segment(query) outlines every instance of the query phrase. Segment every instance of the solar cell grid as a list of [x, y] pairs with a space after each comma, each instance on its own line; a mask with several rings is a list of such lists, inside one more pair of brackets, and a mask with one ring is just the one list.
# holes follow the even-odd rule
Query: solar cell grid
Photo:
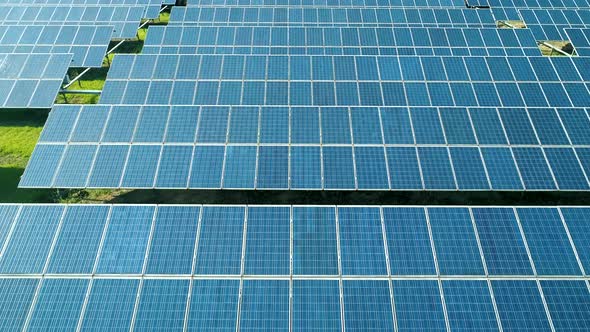
[[[456, 28], [377, 28], [363, 27], [355, 28], [321, 27], [209, 27], [172, 26], [170, 27], [150, 27], [142, 53], [147, 54], [242, 54], [253, 55], [257, 54], [324, 55], [453, 55], [496, 55], [540, 55], [535, 40], [529, 30]], [[432, 42], [442, 38], [451, 40], [443, 44], [432, 44], [430, 38], [426, 35], [426, 43], [421, 43], [424, 39], [419, 35], [438, 32], [443, 35]], [[493, 35], [482, 39], [466, 38], [467, 31]], [[444, 73], [442, 66], [438, 72]]]
[[[32, 54], [43, 53], [57, 54], [64, 53], [69, 53], [73, 54], [71, 66], [76, 67], [100, 67], [101, 65], [113, 32], [113, 26], [82, 26], [72, 25], [50, 26], [37, 26], [31, 25], [27, 26], [17, 25], [0, 25], [0, 53]], [[39, 61], [43, 61], [40, 57]]]
[[[512, 189], [545, 190], [549, 189], [582, 190], [587, 189], [584, 132], [590, 129], [590, 121], [573, 122], [575, 118], [588, 119], [585, 109], [515, 108], [412, 108], [366, 107], [342, 108], [334, 107], [227, 107], [147, 106], [102, 106], [59, 106], [52, 112], [21, 183], [24, 187], [92, 187], [223, 188], [344, 189], [395, 190], [400, 189], [453, 190], [507, 190]], [[549, 126], [543, 118], [534, 118], [547, 112], [555, 123]], [[561, 137], [571, 130], [575, 140], [552, 138]], [[86, 130], [95, 117], [93, 130]], [[399, 125], [406, 127], [405, 132], [398, 132]]]
[[[497, 330], [499, 322], [504, 329], [525, 329], [548, 330], [550, 322], [561, 328], [584, 327], [588, 320], [588, 291], [583, 274], [562, 270], [557, 275], [547, 272], [536, 263], [537, 274], [531, 274], [521, 245], [513, 245], [518, 238], [518, 222], [522, 224], [534, 263], [550, 259], [548, 252], [539, 254], [530, 238], [529, 224], [544, 224], [550, 215], [564, 215], [575, 246], [583, 246], [584, 229], [575, 226], [587, 210], [581, 207], [545, 208], [544, 214], [527, 212], [531, 208], [517, 208], [518, 220], [510, 207], [443, 208], [386, 206], [382, 207], [247, 206], [219, 206], [75, 206], [46, 205], [33, 207], [38, 210], [59, 212], [64, 215], [60, 235], [69, 234], [67, 223], [91, 222], [88, 216], [97, 215], [97, 211], [111, 210], [106, 222], [107, 230], [101, 236], [102, 250], [93, 261], [99, 262], [97, 271], [58, 270], [45, 277], [34, 271], [17, 272], [1, 271], [0, 288], [8, 301], [0, 311], [8, 323], [33, 329], [51, 326], [81, 326], [85, 328], [144, 328], [157, 329], [171, 326], [207, 329], [261, 328], [278, 329], [290, 327], [316, 329], [378, 329], [393, 330], [394, 325], [403, 330], [445, 330], [447, 324], [454, 330]], [[162, 246], [162, 222], [185, 223], [197, 228], [199, 248], [183, 250], [175, 251], [175, 261], [199, 262], [199, 251], [209, 244], [205, 238], [214, 231], [209, 227], [226, 221], [232, 210], [246, 226], [238, 235], [247, 241], [238, 247], [237, 274], [194, 270], [194, 277], [182, 271], [155, 271], [148, 268], [133, 272], [122, 268], [129, 264], [121, 260], [108, 271], [100, 268], [100, 261], [114, 247], [121, 248], [118, 254], [128, 256], [136, 250], [124, 245], [128, 236], [114, 240], [109, 232], [123, 216], [127, 223], [137, 220], [149, 220], [151, 239], [138, 259], [149, 267]], [[470, 231], [478, 233], [490, 275], [480, 271], [472, 277], [464, 275], [465, 260], [453, 263], [459, 274], [448, 274], [448, 264], [439, 245], [437, 214], [456, 211], [448, 221], [451, 230], [473, 221], [478, 226]], [[366, 226], [355, 230], [358, 235], [377, 235], [383, 247], [385, 237], [391, 266], [383, 272], [367, 268], [362, 278], [349, 276], [346, 265], [352, 256], [344, 233], [351, 216]], [[274, 269], [264, 276], [247, 268], [250, 257], [260, 247], [253, 239], [263, 234], [275, 234], [267, 226], [279, 227], [278, 216], [289, 225], [292, 214], [293, 226], [286, 229], [286, 244], [293, 236], [293, 270], [289, 269], [290, 255], [278, 255], [273, 266], [287, 266], [285, 273]], [[15, 207], [21, 211], [7, 242], [19, 241], [17, 231], [32, 206], [4, 205], [2, 210], [8, 218], [16, 212], [4, 207]], [[490, 237], [507, 244], [503, 261], [500, 270], [489, 255]], [[59, 256], [59, 243], [54, 234], [43, 234], [36, 242], [48, 239], [57, 244], [41, 265], [47, 265]], [[225, 256], [214, 257], [202, 250], [201, 255], [209, 255], [209, 270], [227, 266]], [[407, 238], [401, 226], [422, 229], [420, 238]], [[411, 252], [410, 265], [403, 263], [404, 251]], [[367, 226], [377, 218], [376, 231]], [[436, 276], [440, 265], [441, 281], [430, 279]], [[429, 223], [435, 249], [430, 246]], [[343, 274], [338, 274], [340, 257], [343, 265]], [[3, 258], [16, 255], [11, 251], [5, 251]], [[551, 317], [546, 316], [545, 300]], [[390, 270], [392, 281], [391, 289], [388, 280]], [[55, 311], [55, 303], [63, 304]], [[466, 219], [459, 218], [464, 210]]]
[[0, 93], [0, 107], [5, 108], [50, 108], [57, 94], [72, 58], [72, 54], [10, 54], [2, 53], [0, 56]]
[[468, 26], [495, 25], [492, 13], [488, 10], [471, 10], [463, 8], [389, 8], [381, 6], [356, 6], [346, 5], [341, 8], [330, 6], [308, 6], [301, 8], [294, 7], [278, 8], [272, 8], [278, 6], [259, 4], [250, 4], [246, 2], [240, 5], [204, 6], [197, 6], [175, 7], [171, 11], [170, 23], [174, 25], [233, 25], [238, 26], [271, 25], [308, 26], [334, 25], [351, 27], [356, 26], [373, 26], [399, 24], [409, 26], [429, 25], [454, 27], [461, 26]]
[[[405, 56], [319, 56], [295, 55], [291, 56], [231, 55], [155, 55], [157, 63], [156, 70], [140, 74], [131, 70], [133, 62], [152, 55], [117, 56], [106, 83], [104, 96], [100, 102], [104, 104], [169, 104], [171, 92], [169, 80], [186, 80], [197, 87], [183, 99], [183, 103], [198, 105], [284, 106], [288, 105], [345, 106], [357, 105], [370, 106], [450, 106], [511, 107], [527, 106], [580, 107], [586, 106], [590, 96], [586, 86], [579, 78], [571, 77], [564, 81], [556, 74], [564, 65], [574, 70], [583, 70], [584, 62], [583, 58], [559, 60], [543, 57], [460, 57], [469, 70], [470, 82], [463, 78], [433, 78], [429, 76], [428, 56], [411, 57]], [[289, 78], [289, 65], [295, 58], [311, 60], [310, 74], [307, 78], [295, 81]], [[518, 69], [512, 69], [507, 65], [508, 59], [521, 59], [531, 64], [538, 76], [521, 77]], [[376, 67], [391, 65], [388, 61], [400, 62], [402, 76], [380, 75]], [[244, 61], [245, 57], [251, 59], [243, 67], [241, 74], [237, 72], [228, 78], [223, 69], [235, 61]], [[185, 66], [185, 62], [200, 63], [199, 70], [188, 76], [175, 70], [177, 66]], [[538, 98], [530, 98], [526, 92], [531, 88], [539, 90]], [[406, 95], [406, 100], [390, 97], [401, 93]], [[160, 65], [167, 69], [162, 72], [157, 70]], [[148, 96], [137, 92], [149, 90]], [[301, 100], [300, 95], [309, 98], [310, 92], [312, 98]], [[302, 86], [307, 90], [298, 95]], [[125, 93], [110, 93], [122, 89]], [[277, 63], [282, 70], [274, 70]], [[345, 91], [351, 96], [341, 95]], [[544, 94], [547, 98], [540, 101]]]
[[0, 22], [1, 25], [19, 25], [24, 26], [39, 25], [43, 26], [48, 25], [55, 25], [60, 26], [65, 24], [69, 25], [88, 26], [114, 26], [112, 38], [134, 38], [141, 19], [144, 15], [145, 7], [141, 6], [127, 5], [74, 5], [62, 4], [40, 5], [35, 4], [17, 5], [2, 4], [0, 7], [0, 15], [4, 18]]

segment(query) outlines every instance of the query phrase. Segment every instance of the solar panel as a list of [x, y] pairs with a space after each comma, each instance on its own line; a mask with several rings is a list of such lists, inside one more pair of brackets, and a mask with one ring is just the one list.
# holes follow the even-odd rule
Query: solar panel
[[[590, 299], [584, 273], [576, 264], [586, 261], [584, 218], [588, 209], [581, 207], [484, 207], [331, 206], [117, 205], [24, 205], [0, 205], [3, 219], [16, 219], [9, 232], [0, 262], [0, 292], [4, 301], [0, 309], [4, 328], [45, 329], [49, 327], [140, 329], [167, 329], [171, 326], [200, 330], [239, 329], [311, 329], [394, 330], [394, 326], [404, 330], [494, 330], [498, 329], [549, 330], [552, 323], [557, 328], [585, 327], [590, 318], [586, 309]], [[22, 246], [23, 238], [35, 240], [29, 247]], [[95, 231], [80, 232], [92, 224]], [[563, 252], [563, 242], [572, 253]], [[76, 251], [79, 255], [64, 255]]]
[[444, 311], [441, 300], [441, 295], [437, 281], [431, 280], [394, 280], [392, 284], [394, 291], [395, 310], [398, 329], [413, 331], [430, 330], [441, 331], [446, 329], [446, 325]]
[[558, 108], [336, 107], [154, 106], [58, 105], [51, 113], [20, 184], [22, 187], [160, 188], [191, 188], [325, 190], [567, 190], [588, 190], [587, 174], [589, 167], [585, 132], [590, 130], [587, 110], [580, 108]]
[[[590, 94], [577, 72], [583, 72], [584, 61], [577, 58], [555, 59], [551, 57], [502, 57], [458, 56], [453, 58], [464, 60], [452, 70], [467, 70], [471, 78], [471, 84], [462, 79], [446, 78], [430, 79], [428, 75], [428, 56], [350, 56], [294, 55], [290, 56], [268, 55], [161, 55], [126, 55], [117, 57], [107, 79], [100, 104], [176, 105], [175, 101], [171, 99], [171, 80], [186, 80], [196, 84], [196, 89], [190, 95], [183, 98], [188, 105], [199, 105], [284, 106], [288, 105], [325, 106], [425, 106], [536, 107], [541, 106], [564, 107], [583, 107], [588, 105]], [[289, 85], [293, 75], [287, 70], [294, 58], [312, 62], [311, 75], [303, 79], [298, 79], [297, 85]], [[381, 75], [375, 67], [389, 66], [392, 62], [401, 66], [401, 76]], [[524, 61], [539, 76], [525, 78], [517, 65], [518, 61]], [[247, 56], [248, 60], [241, 71], [231, 74], [224, 69], [236, 61], [243, 61]], [[557, 74], [562, 67], [572, 69], [576, 76], [563, 81]], [[200, 62], [198, 72], [188, 73], [176, 69]], [[157, 61], [145, 71], [143, 57]], [[532, 88], [540, 92], [532, 96], [523, 97]], [[274, 70], [275, 63], [286, 70]], [[394, 97], [405, 93], [406, 100]], [[346, 99], [336, 98], [346, 91]], [[266, 82], [262, 76], [266, 71], [268, 76]], [[325, 69], [333, 66], [333, 72]], [[354, 62], [355, 70], [349, 66]]]
[[44, 26], [78, 25], [79, 26], [114, 26], [112, 37], [115, 38], [130, 39], [135, 37], [142, 17], [144, 17], [145, 7], [132, 5], [99, 5], [91, 4], [85, 5], [63, 4], [39, 5], [35, 4], [17, 5], [2, 4], [0, 7], [0, 14], [3, 19], [0, 21], [0, 25], [14, 25], [29, 26], [33, 25]]
[[39, 331], [50, 329], [76, 329], [85, 299], [88, 288], [89, 280], [85, 279], [48, 279], [43, 281], [36, 302], [32, 311], [32, 315], [27, 326], [28, 330]]
[[2, 53], [0, 57], [0, 108], [50, 108], [53, 104], [72, 59], [72, 54], [8, 54]]
[[557, 210], [541, 208], [524, 209], [517, 209], [519, 217], [523, 230], [537, 273], [551, 275], [571, 274], [573, 275], [581, 273], [579, 265], [562, 220]]
[[189, 287], [189, 280], [163, 280], [153, 279], [151, 280], [145, 280], [142, 286], [141, 295], [135, 315], [134, 329], [158, 330], [183, 329], [187, 298]]
[[288, 280], [243, 280], [240, 311], [240, 329], [246, 331], [262, 330], [275, 331], [289, 331], [290, 296], [289, 293], [290, 286]]
[[1, 325], [3, 329], [18, 330], [23, 328], [25, 323], [28, 309], [33, 299], [39, 281], [35, 279], [4, 279], [0, 279], [0, 293], [2, 296], [0, 311], [0, 315], [2, 318]]
[[270, 2], [262, 4], [257, 4], [250, 1], [243, 1], [239, 4], [228, 5], [223, 3], [219, 5], [200, 6], [197, 2], [191, 1], [189, 6], [183, 7], [174, 7], [171, 12], [170, 25], [199, 25], [203, 26], [220, 25], [250, 26], [279, 25], [300, 26], [305, 25], [316, 26], [325, 25], [352, 26], [403, 25], [407, 26], [418, 25], [449, 26], [457, 27], [466, 26], [472, 26], [481, 27], [481, 25], [496, 26], [491, 10], [473, 10], [465, 8], [463, 3], [459, 6], [452, 8], [405, 8], [398, 6], [377, 5], [376, 1], [372, 6], [365, 6], [361, 3], [355, 4], [351, 1], [338, 7], [338, 2], [332, 2], [329, 6], [327, 1], [320, 0], [315, 3], [309, 1], [293, 6], [274, 5]]
[[[150, 27], [141, 53], [146, 54], [241, 54], [245, 55], [268, 54], [303, 55], [424, 55], [487, 55], [491, 56], [508, 55], [512, 56], [525, 55], [540, 55], [535, 39], [528, 29], [515, 30], [511, 29], [441, 28], [424, 27], [420, 28], [381, 27], [377, 28], [367, 27], [285, 27], [255, 27], [216, 26], [208, 27], [184, 26]], [[439, 68], [434, 66], [424, 67], [430, 74], [445, 73], [441, 63]], [[436, 58], [425, 58], [431, 61], [442, 61]], [[444, 42], [437, 43], [438, 38]]]
[[[72, 60], [70, 65], [73, 67], [101, 67], [105, 55], [113, 33], [113, 26], [81, 26], [71, 25], [49, 26], [31, 25], [27, 26], [17, 25], [0, 25], [0, 53], [31, 54], [44, 53], [56, 54], [65, 53], [69, 53], [73, 54]], [[42, 59], [36, 57], [37, 61], [42, 61]]]
[[136, 296], [139, 284], [139, 280], [135, 279], [98, 279], [93, 281], [92, 286], [83, 315], [82, 328], [87, 329], [125, 329], [130, 328], [134, 311]]
[[556, 280], [540, 281], [545, 298], [551, 315], [551, 319], [556, 329], [562, 329], [583, 330], [590, 327], [590, 320], [587, 314], [590, 304], [590, 294], [586, 283], [578, 281]]
[[492, 281], [492, 287], [501, 323], [504, 329], [511, 329], [527, 331], [550, 331], [551, 329], [549, 320], [544, 305], [537, 282], [529, 280], [499, 280], [497, 281]]

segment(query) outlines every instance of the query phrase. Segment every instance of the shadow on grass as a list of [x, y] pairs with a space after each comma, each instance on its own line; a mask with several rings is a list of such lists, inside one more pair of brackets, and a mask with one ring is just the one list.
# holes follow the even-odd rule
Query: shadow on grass
[[406, 192], [344, 191], [271, 191], [221, 190], [135, 190], [114, 197], [109, 203], [206, 204], [299, 204], [322, 205], [509, 205], [587, 205], [590, 200], [590, 194], [582, 192], [422, 192], [410, 191]]
[[15, 126], [30, 126], [32, 127], [43, 126], [46, 121], [47, 117], [49, 113], [50, 109], [3, 109], [0, 113], [0, 127]]
[[21, 189], [17, 187], [24, 169], [20, 168], [0, 167], [0, 203], [51, 203], [55, 201], [55, 195], [53, 190], [47, 189]]

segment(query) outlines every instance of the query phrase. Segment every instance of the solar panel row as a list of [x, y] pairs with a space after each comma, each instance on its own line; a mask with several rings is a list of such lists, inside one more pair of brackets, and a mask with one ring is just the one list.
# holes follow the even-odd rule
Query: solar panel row
[[479, 27], [483, 25], [496, 26], [490, 10], [472, 10], [461, 8], [441, 8], [437, 9], [427, 8], [385, 8], [381, 7], [369, 8], [346, 7], [340, 8], [335, 7], [315, 8], [280, 7], [259, 5], [249, 6], [247, 3], [236, 7], [228, 6], [206, 7], [200, 6], [172, 7], [169, 25], [194, 25], [205, 26], [213, 24], [217, 26], [250, 26], [263, 25], [313, 26], [320, 25], [353, 27], [358, 26], [406, 26], [425, 27], [423, 26], [457, 27], [470, 26]]
[[0, 24], [5, 25], [20, 25], [24, 26], [37, 25], [45, 26], [50, 25], [114, 26], [113, 34], [113, 38], [135, 38], [139, 24], [144, 14], [145, 7], [129, 5], [124, 6], [98, 5], [26, 5], [18, 6], [1, 4], [0, 7]]
[[226, 6], [246, 5], [255, 6], [267, 6], [280, 7], [285, 6], [298, 7], [302, 6], [325, 7], [435, 7], [453, 7], [466, 8], [465, 3], [460, 0], [420, 0], [416, 2], [413, 0], [405, 2], [397, 0], [191, 0], [187, 4], [194, 7], [199, 6], [203, 7], [212, 6], [217, 6], [221, 7]]
[[54, 108], [20, 183], [21, 187], [191, 188], [290, 189], [492, 190], [583, 190], [588, 188], [587, 175], [590, 170], [590, 121], [584, 109], [576, 109], [410, 108], [283, 108], [146, 106], [142, 108], [129, 106], [63, 106]]
[[[3, 304], [0, 314], [4, 319], [2, 329], [44, 330], [51, 327], [73, 329], [80, 326], [84, 329], [182, 330], [219, 331], [252, 330], [307, 330], [338, 331], [344, 328], [355, 331], [394, 331], [394, 324], [401, 330], [444, 330], [447, 325], [454, 330], [498, 331], [500, 326], [508, 330], [531, 331], [551, 331], [551, 325], [558, 330], [567, 330], [574, 326], [581, 329], [588, 328], [588, 290], [584, 281], [566, 280], [495, 280], [488, 283], [481, 280], [411, 280], [342, 280], [292, 280], [234, 280], [197, 279], [192, 281], [184, 279], [59, 279], [0, 279], [0, 292]], [[464, 313], [467, 306], [470, 310], [469, 314]]]
[[173, 26], [169, 27], [150, 27], [141, 54], [239, 54], [252, 55], [256, 54], [349, 55], [414, 55], [461, 56], [465, 55], [480, 56], [509, 56], [540, 55], [536, 41], [527, 29], [516, 30], [508, 29], [426, 28], [323, 28], [302, 27], [298, 28], [276, 27], [204, 27]]
[[[170, 330], [192, 329], [205, 330], [342, 330], [423, 330], [427, 329], [478, 330], [566, 330], [574, 327], [584, 330], [590, 327], [590, 293], [581, 273], [590, 266], [588, 245], [590, 208], [429, 207], [191, 206], [120, 205], [116, 206], [2, 205], [0, 209], [0, 243], [3, 249], [0, 260], [0, 326], [4, 329], [92, 328]], [[19, 274], [17, 279], [6, 274]]]
[[388, 207], [234, 206], [116, 206], [3, 205], [2, 212], [0, 275], [112, 275], [156, 275], [298, 276], [362, 276], [366, 277], [459, 276], [529, 276], [583, 276], [590, 266], [589, 227], [586, 221], [590, 216], [589, 208], [540, 208]]
[[588, 64], [588, 58], [508, 57], [338, 56], [305, 56], [171, 55], [131, 55], [117, 57], [108, 75], [100, 104], [173, 104], [171, 87], [174, 81], [183, 81], [188, 87], [183, 92], [184, 104], [207, 105], [281, 106], [285, 105], [320, 106], [340, 105], [387, 106], [438, 106], [529, 107], [584, 107], [590, 104], [590, 94], [586, 85], [588, 71], [583, 70]]
[[41, 53], [56, 54], [62, 54], [66, 53], [73, 54], [71, 65], [73, 67], [100, 67], [102, 63], [112, 36], [113, 30], [113, 26], [75, 26], [77, 25], [49, 26], [33, 25], [24, 27], [19, 25], [0, 25], [0, 53], [35, 54]]

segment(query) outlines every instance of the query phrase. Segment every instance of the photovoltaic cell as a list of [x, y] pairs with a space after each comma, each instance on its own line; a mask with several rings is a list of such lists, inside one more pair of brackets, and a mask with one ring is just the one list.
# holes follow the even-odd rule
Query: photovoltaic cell
[[432, 236], [437, 257], [440, 273], [444, 275], [477, 275], [483, 273], [483, 267], [477, 241], [469, 212], [469, 210], [462, 208], [428, 208], [428, 215], [432, 231]]
[[1, 296], [0, 317], [1, 317], [0, 324], [3, 330], [9, 330], [16, 331], [21, 330], [24, 326], [28, 310], [32, 302], [39, 281], [35, 279], [18, 279], [2, 278], [0, 281], [0, 292]]
[[[452, 330], [463, 331], [500, 331], [496, 318], [493, 304], [487, 282], [478, 280], [449, 280], [442, 282], [446, 308], [448, 316], [449, 324]], [[465, 308], [469, 308], [469, 312], [465, 312]]]
[[240, 284], [239, 280], [194, 280], [192, 290], [188, 321], [188, 328], [203, 331], [235, 331], [236, 327], [236, 314], [238, 306], [238, 297]]
[[165, 331], [183, 329], [189, 284], [189, 280], [163, 280], [153, 279], [151, 280], [145, 280], [142, 286], [142, 288], [133, 329], [159, 331]]
[[198, 207], [178, 207], [164, 206], [158, 208], [157, 215], [151, 240], [149, 253], [147, 260], [146, 273], [151, 274], [188, 274], [192, 273], [192, 260], [196, 241], [200, 210]]
[[342, 270], [342, 275], [387, 275], [381, 219], [380, 213], [379, 209], [373, 208], [352, 209], [348, 208], [340, 208], [338, 211], [338, 216]]
[[271, 207], [267, 208], [249, 208], [246, 241], [245, 266], [245, 273], [255, 275], [286, 275], [290, 273], [290, 209], [287, 207]]
[[32, 314], [28, 327], [29, 330], [40, 331], [51, 329], [76, 329], [88, 287], [89, 280], [85, 279], [48, 279], [43, 281]]
[[93, 206], [87, 207], [73, 206], [68, 208], [64, 216], [61, 227], [50, 258], [47, 273], [92, 273], [100, 243], [107, 220], [109, 208], [105, 206]]
[[259, 331], [289, 331], [289, 280], [245, 280], [243, 283], [241, 311], [240, 312], [240, 329], [246, 331], [254, 330]]
[[539, 289], [535, 281], [525, 280], [500, 280], [496, 281], [492, 281], [492, 287], [500, 319], [503, 329], [530, 331], [551, 331], [550, 324], [545, 311]]
[[335, 209], [326, 207], [304, 208], [299, 208], [295, 207], [292, 211], [293, 217], [293, 274], [300, 275], [335, 275], [339, 273], [338, 268], [338, 260], [336, 232]]
[[587, 313], [590, 308], [590, 294], [588, 290], [588, 285], [582, 281], [560, 280], [542, 280], [541, 284], [546, 302], [555, 328], [561, 330], [583, 331], [590, 327], [590, 319]]
[[242, 253], [242, 243], [244, 227], [245, 212], [243, 208], [235, 207], [208, 207], [203, 209], [201, 221], [196, 260], [195, 274], [240, 274], [240, 270]]
[[590, 271], [590, 227], [590, 223], [586, 222], [590, 219], [589, 211], [581, 208], [562, 208], [561, 212], [565, 221], [574, 244], [579, 258], [583, 266], [585, 271]]
[[97, 272], [104, 273], [139, 274], [143, 271], [145, 254], [148, 244], [155, 208], [148, 206], [142, 207], [118, 206], [112, 208], [108, 227], [104, 237], [101, 251], [98, 261]]
[[343, 282], [343, 292], [345, 312], [344, 313], [344, 321], [347, 330], [358, 331], [393, 331], [393, 324], [391, 303], [388, 282], [383, 280], [347, 280]]
[[11, 274], [34, 273], [43, 273], [46, 260], [54, 237], [62, 217], [64, 207], [58, 206], [31, 205], [23, 207], [13, 229], [10, 239], [5, 248], [0, 259], [0, 272]]
[[542, 208], [519, 208], [517, 211], [531, 255], [537, 273], [541, 275], [577, 275], [581, 274], [580, 268], [577, 262], [566, 232], [561, 219], [557, 211], [552, 209]]
[[391, 275], [432, 275], [436, 274], [428, 227], [424, 210], [419, 208], [385, 208], [383, 211], [383, 218], [386, 232]]
[[472, 210], [488, 272], [490, 275], [529, 275], [534, 274], [531, 266], [522, 236], [514, 213], [512, 209], [484, 208], [478, 208]]
[[341, 331], [341, 326], [340, 295], [338, 281], [334, 280], [293, 280], [293, 328], [297, 330], [320, 331]]
[[409, 331], [442, 331], [446, 330], [444, 313], [438, 283], [433, 280], [394, 280], [392, 284], [395, 307], [396, 317], [398, 329]]
[[130, 328], [139, 284], [139, 280], [133, 279], [98, 279], [93, 282], [87, 305], [84, 314], [82, 326], [83, 329], [103, 329], [122, 330]]

